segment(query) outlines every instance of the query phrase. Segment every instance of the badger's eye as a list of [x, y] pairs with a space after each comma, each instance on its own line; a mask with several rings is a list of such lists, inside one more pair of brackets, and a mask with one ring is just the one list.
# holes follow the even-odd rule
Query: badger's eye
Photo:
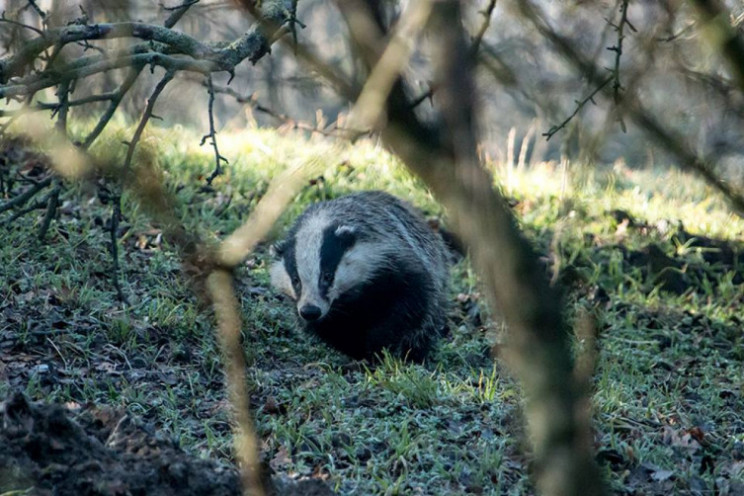
[[321, 282], [327, 285], [330, 285], [333, 280], [333, 273], [329, 272], [323, 272], [321, 275]]
[[299, 276], [293, 276], [291, 279], [291, 281], [294, 287], [298, 287], [300, 284], [300, 280]]

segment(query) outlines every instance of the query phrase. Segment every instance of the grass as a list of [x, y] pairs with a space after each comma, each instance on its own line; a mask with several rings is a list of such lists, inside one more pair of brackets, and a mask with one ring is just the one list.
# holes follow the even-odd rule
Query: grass
[[[737, 267], [721, 260], [728, 247], [740, 253], [744, 221], [729, 212], [724, 202], [696, 179], [667, 168], [632, 170], [626, 167], [562, 169], [551, 164], [539, 164], [520, 174], [494, 165], [524, 230], [549, 261], [548, 275], [568, 287], [567, 314], [588, 308], [597, 315], [599, 338], [593, 403], [598, 457], [614, 490], [649, 494], [735, 494], [744, 469], [744, 349], [740, 311], [744, 294]], [[268, 289], [268, 251], [263, 244], [237, 272], [243, 308], [245, 353], [249, 360], [253, 411], [264, 457], [274, 470], [296, 477], [320, 477], [341, 494], [531, 494], [518, 387], [490, 350], [500, 348], [504, 325], [485, 307], [475, 271], [464, 261], [454, 268], [450, 333], [429, 365], [408, 365], [388, 356], [378, 365], [356, 364], [298, 333], [292, 307]], [[0, 398], [19, 388], [38, 400], [111, 405], [136, 414], [197, 456], [231, 459], [230, 426], [211, 312], [200, 306], [182, 277], [177, 257], [128, 194], [124, 196], [120, 279], [131, 306], [122, 309], [111, 282], [105, 223], [111, 211], [88, 185], [68, 185], [60, 218], [52, 225], [46, 245], [37, 243], [33, 235], [44, 214], [31, 214], [3, 229], [0, 262]], [[325, 141], [256, 130], [219, 135], [221, 153], [230, 159], [228, 171], [209, 189], [201, 188], [213, 165], [210, 148], [198, 146], [199, 136], [182, 129], [152, 130], [147, 139], [181, 204], [179, 216], [207, 239], [225, 236], [243, 222], [270, 181], [286, 165], [330, 150]], [[361, 189], [383, 189], [408, 199], [432, 217], [444, 214], [425, 189], [390, 156], [372, 143], [361, 143], [328, 160], [328, 168], [299, 194], [271, 235], [275, 238], [309, 203]], [[676, 273], [684, 291], [669, 291], [662, 273]], [[118, 146], [126, 130], [112, 133], [100, 146]], [[691, 235], [716, 242], [705, 245], [680, 235], [679, 221]], [[648, 246], [655, 246], [664, 256], [660, 272]]]

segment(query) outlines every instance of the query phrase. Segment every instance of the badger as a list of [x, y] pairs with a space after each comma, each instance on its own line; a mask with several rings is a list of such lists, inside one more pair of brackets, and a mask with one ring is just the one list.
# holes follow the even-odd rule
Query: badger
[[409, 204], [389, 194], [378, 191], [365, 191], [314, 204], [302, 213], [288, 232], [286, 239], [273, 246], [276, 259], [270, 270], [272, 285], [295, 301], [298, 314], [307, 331], [332, 347], [355, 359], [376, 359], [384, 348], [394, 355], [417, 362], [423, 361], [436, 341], [446, 330], [449, 274], [449, 254], [440, 235], [431, 229], [422, 216]]

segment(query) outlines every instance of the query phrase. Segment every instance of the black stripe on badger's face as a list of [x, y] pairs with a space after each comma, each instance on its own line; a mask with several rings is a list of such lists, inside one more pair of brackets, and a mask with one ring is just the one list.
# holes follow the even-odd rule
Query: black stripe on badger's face
[[295, 295], [300, 295], [302, 284], [298, 272], [295, 254], [296, 243], [294, 239], [286, 243], [282, 250], [282, 257], [286, 272], [289, 276]]
[[344, 255], [354, 244], [356, 240], [356, 234], [354, 229], [350, 227], [336, 224], [326, 227], [323, 231], [319, 257], [320, 261], [320, 271], [318, 283], [319, 292], [322, 297], [327, 300], [329, 291], [333, 284], [337, 269]]

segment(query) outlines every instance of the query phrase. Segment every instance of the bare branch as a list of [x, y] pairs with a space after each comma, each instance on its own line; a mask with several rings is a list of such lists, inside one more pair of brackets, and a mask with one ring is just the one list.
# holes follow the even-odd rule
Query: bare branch
[[0, 60], [0, 83], [5, 83], [12, 77], [19, 76], [27, 65], [46, 49], [54, 46], [59, 47], [72, 42], [131, 37], [149, 41], [155, 41], [174, 48], [180, 53], [198, 59], [215, 59], [217, 51], [185, 34], [173, 31], [165, 27], [136, 22], [123, 22], [121, 23], [105, 23], [85, 25], [75, 24], [49, 30], [39, 37], [29, 41], [18, 52]]
[[9, 19], [5, 15], [5, 11], [0, 16], [0, 23], [5, 23], [17, 26], [33, 31], [39, 35], [43, 35], [43, 31], [33, 26]]
[[[83, 148], [88, 149], [100, 134], [113, 116], [120, 103], [138, 77], [143, 66], [131, 68], [119, 88], [114, 92], [98, 96], [104, 99], [109, 99], [110, 103], [106, 110], [101, 116], [96, 126], [82, 143]], [[165, 22], [164, 25], [168, 28], [173, 27], [186, 11], [200, 0], [188, 0], [178, 7], [173, 7], [173, 12]], [[96, 96], [88, 98], [96, 98]]]
[[476, 57], [482, 41], [490, 25], [492, 14], [496, 5], [496, 0], [490, 0], [488, 6], [480, 13], [484, 16], [484, 20], [480, 28], [474, 37], [468, 51], [470, 57], [474, 59]]
[[83, 141], [81, 145], [83, 149], [88, 149], [105, 128], [105, 127], [113, 116], [121, 101], [134, 83], [141, 72], [141, 68], [131, 68], [118, 90], [113, 93], [110, 99], [110, 102], [107, 108], [101, 116], [98, 122], [92, 131]]
[[0, 213], [1, 213], [15, 207], [23, 206], [26, 202], [40, 191], [50, 185], [52, 181], [52, 177], [50, 176], [35, 184], [26, 191], [13, 198], [0, 206]]
[[112, 58], [98, 56], [83, 58], [61, 67], [56, 71], [30, 75], [24, 78], [15, 80], [13, 85], [5, 86], [0, 86], [0, 98], [32, 95], [45, 88], [55, 86], [64, 80], [81, 79], [102, 72], [125, 67], [143, 67], [147, 65], [159, 66], [171, 71], [189, 71], [205, 74], [221, 70], [212, 63], [208, 61], [180, 58], [155, 52], [149, 52]]
[[[165, 27], [136, 22], [88, 24], [86, 25], [72, 25], [47, 31], [44, 35], [28, 42], [19, 52], [0, 60], [0, 83], [7, 83], [11, 77], [20, 76], [24, 69], [44, 50], [52, 46], [59, 47], [71, 42], [128, 37], [143, 39], [150, 42], [136, 45], [109, 56], [101, 55], [80, 59], [64, 66], [23, 77], [6, 86], [0, 86], [0, 98], [12, 97], [22, 95], [32, 95], [41, 89], [55, 85], [66, 79], [77, 79], [113, 69], [128, 66], [138, 67], [150, 64], [159, 65], [169, 70], [181, 70], [198, 72], [205, 74], [221, 71], [233, 72], [236, 66], [246, 59], [254, 63], [269, 51], [270, 39], [256, 26], [228, 45], [217, 48], [204, 44], [185, 34], [173, 31]], [[272, 12], [270, 18], [273, 25], [280, 26], [287, 20], [283, 12]], [[175, 54], [189, 56], [184, 59]]]
[[0, 221], [0, 225], [9, 225], [16, 221], [19, 218], [35, 210], [45, 208], [49, 197], [47, 194], [42, 200], [38, 200], [26, 207], [17, 210], [10, 216], [6, 219]]
[[148, 100], [137, 128], [136, 129], [132, 139], [128, 144], [128, 148], [123, 167], [123, 177], [126, 178], [131, 170], [131, 165], [136, 147], [148, 122], [153, 116], [153, 110], [156, 101], [166, 86], [175, 76], [175, 72], [171, 71], [167, 71], [166, 73], [156, 86]]
[[56, 214], [59, 202], [59, 198], [62, 188], [61, 184], [58, 184], [50, 193], [46, 201], [46, 212], [42, 224], [39, 229], [38, 240], [43, 241], [50, 226]]
[[213, 109], [215, 92], [211, 75], [207, 77], [207, 85], [209, 96], [208, 111], [209, 129], [209, 133], [202, 138], [200, 146], [203, 146], [206, 140], [210, 139], [214, 150], [215, 158], [215, 169], [206, 181], [209, 186], [215, 178], [222, 173], [221, 162], [229, 163], [227, 159], [219, 153], [214, 122], [214, 116]]
[[171, 13], [164, 23], [165, 28], [172, 28], [181, 18], [188, 10], [192, 6], [198, 3], [201, 0], [185, 0], [181, 5], [173, 7], [166, 7], [161, 4], [162, 8], [167, 11], [171, 11]]

